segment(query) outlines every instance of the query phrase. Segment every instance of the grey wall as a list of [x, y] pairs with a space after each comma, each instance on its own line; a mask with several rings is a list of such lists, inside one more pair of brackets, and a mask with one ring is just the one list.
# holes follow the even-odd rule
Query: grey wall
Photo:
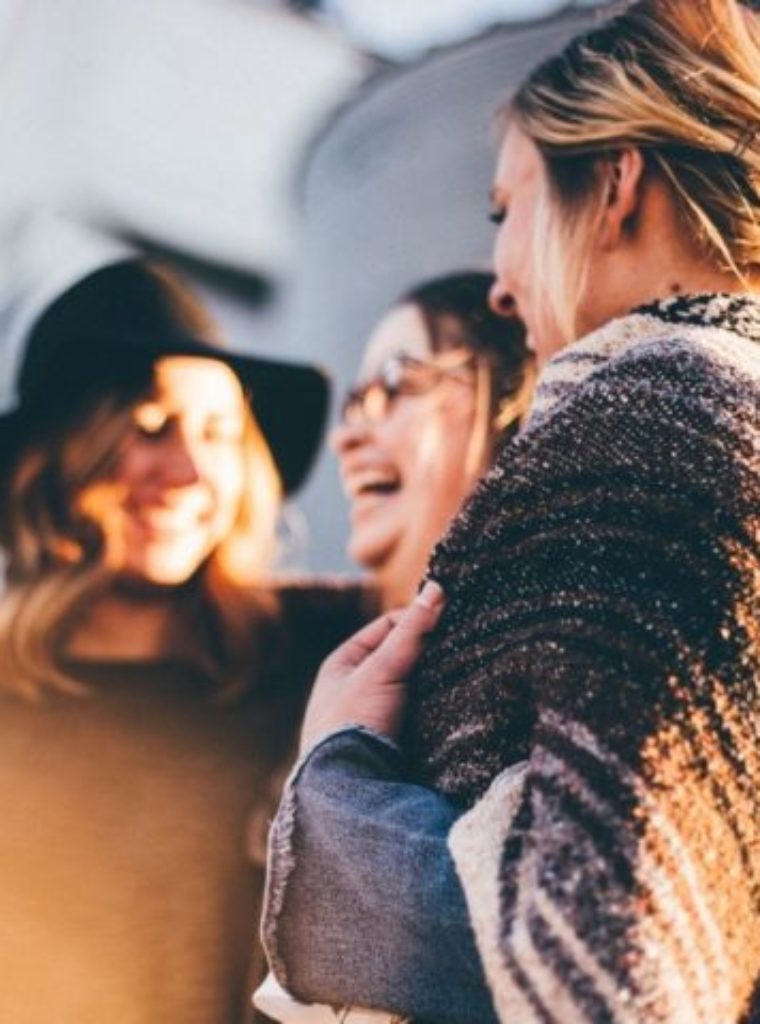
[[[570, 13], [530, 26], [497, 28], [479, 39], [434, 53], [423, 62], [384, 72], [372, 79], [329, 125], [316, 142], [303, 175], [302, 191], [306, 218], [305, 242], [283, 350], [317, 356], [334, 371], [338, 393], [347, 386], [355, 372], [366, 336], [381, 312], [412, 284], [427, 277], [466, 267], [489, 267], [493, 228], [488, 219], [488, 193], [496, 148], [492, 120], [495, 108], [534, 65], [600, 16], [589, 11]], [[339, 489], [334, 459], [326, 452], [301, 502], [310, 524], [312, 567], [321, 569], [347, 566], [342, 551], [347, 531], [346, 507], [335, 499]]]

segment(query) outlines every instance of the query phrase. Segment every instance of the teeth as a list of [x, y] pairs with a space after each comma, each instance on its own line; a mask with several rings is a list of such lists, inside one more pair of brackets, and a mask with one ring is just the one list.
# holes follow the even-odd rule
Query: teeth
[[398, 477], [395, 473], [367, 470], [352, 474], [346, 481], [346, 489], [350, 498], [355, 498], [365, 492], [382, 489], [389, 490], [396, 488], [399, 483]]

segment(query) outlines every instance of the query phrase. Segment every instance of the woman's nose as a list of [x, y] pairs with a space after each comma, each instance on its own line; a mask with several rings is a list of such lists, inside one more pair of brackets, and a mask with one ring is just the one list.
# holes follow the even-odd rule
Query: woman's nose
[[364, 420], [357, 421], [341, 419], [331, 431], [329, 437], [329, 447], [339, 457], [343, 454], [363, 443], [367, 438], [369, 426]]
[[517, 311], [514, 298], [511, 293], [497, 278], [490, 290], [488, 300], [489, 306], [494, 314], [507, 318], [516, 317]]
[[185, 487], [194, 485], [200, 480], [200, 474], [198, 460], [191, 441], [176, 430], [171, 438], [167, 440], [162, 456], [161, 465], [161, 473], [164, 484], [170, 487]]

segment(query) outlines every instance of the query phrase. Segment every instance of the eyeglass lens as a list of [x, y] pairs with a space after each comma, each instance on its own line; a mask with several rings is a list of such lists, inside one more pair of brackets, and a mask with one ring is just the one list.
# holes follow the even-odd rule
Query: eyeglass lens
[[388, 413], [395, 399], [400, 395], [420, 394], [433, 390], [446, 378], [456, 378], [457, 373], [469, 365], [473, 359], [472, 353], [466, 352], [453, 360], [450, 353], [438, 362], [424, 362], [405, 355], [392, 355], [380, 369], [377, 376], [363, 385], [348, 392], [341, 411], [343, 421], [349, 424], [358, 424], [362, 422], [379, 423]]

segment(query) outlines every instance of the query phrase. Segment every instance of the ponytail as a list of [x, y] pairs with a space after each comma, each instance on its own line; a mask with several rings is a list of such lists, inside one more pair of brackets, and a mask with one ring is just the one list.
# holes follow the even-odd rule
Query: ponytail
[[[627, 145], [641, 149], [651, 170], [668, 182], [683, 212], [684, 222], [706, 260], [745, 283], [760, 272], [760, 16], [735, 0], [638, 0], [600, 27], [572, 41], [561, 55], [549, 59], [529, 76], [505, 111], [507, 120], [516, 122], [536, 145], [544, 159], [552, 194], [548, 205], [557, 208], [555, 236], [564, 232], [555, 266], [543, 270], [559, 280], [560, 302], [570, 303], [582, 283], [583, 267], [567, 258], [567, 238], [581, 252], [583, 231], [594, 230], [594, 203], [599, 201], [599, 159]], [[554, 310], [555, 322], [567, 325], [575, 314], [570, 309]], [[551, 240], [544, 235], [541, 251], [552, 252]]]

